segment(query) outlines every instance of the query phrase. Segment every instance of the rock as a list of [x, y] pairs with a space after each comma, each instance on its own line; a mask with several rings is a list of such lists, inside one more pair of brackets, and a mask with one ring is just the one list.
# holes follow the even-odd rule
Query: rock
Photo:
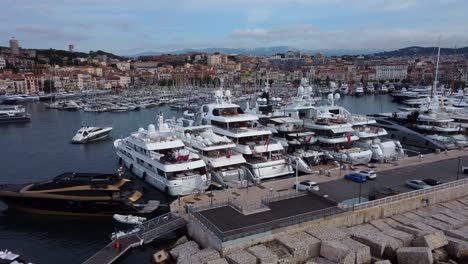
[[173, 248], [179, 245], [187, 243], [189, 241], [187, 237], [184, 235], [175, 242], [172, 247]]
[[468, 258], [468, 242], [455, 238], [451, 237], [447, 237], [448, 243], [446, 247], [446, 249], [448, 253], [451, 257], [458, 258]]
[[326, 227], [319, 227], [306, 230], [306, 234], [307, 233], [318, 239], [322, 241], [333, 240], [339, 240], [343, 239], [348, 236], [345, 232], [337, 228], [332, 227], [328, 227], [324, 226]]
[[349, 248], [355, 255], [355, 263], [357, 264], [368, 263], [371, 261], [371, 257], [370, 248], [367, 246], [361, 243], [350, 238], [346, 238], [340, 241], [341, 242]]
[[188, 257], [195, 254], [195, 253], [199, 252], [199, 248], [197, 244], [193, 241], [189, 241], [187, 242], [179, 245], [170, 250], [170, 254], [173, 258], [178, 260], [179, 261]]
[[230, 254], [226, 256], [226, 260], [227, 260], [229, 264], [249, 264], [256, 263], [256, 257], [248, 252], [243, 250], [242, 250]]
[[320, 252], [320, 256], [328, 260], [344, 264], [354, 264], [355, 262], [355, 253], [352, 252], [347, 246], [342, 243], [338, 241], [323, 241], [321, 244]]
[[396, 253], [398, 261], [398, 264], [432, 264], [433, 262], [433, 257], [431, 251], [428, 247], [403, 247], [398, 249]]
[[262, 244], [248, 248], [247, 251], [256, 257], [258, 261], [256, 262], [259, 264], [276, 264], [278, 261], [278, 256], [271, 250], [264, 245]]
[[432, 250], [440, 248], [448, 244], [448, 241], [445, 235], [440, 231], [438, 231], [427, 235], [416, 238], [413, 241], [413, 245], [416, 247], [427, 247], [431, 249]]
[[229, 264], [227, 260], [224, 258], [219, 258], [219, 259], [207, 261], [206, 264]]
[[433, 257], [434, 262], [438, 263], [440, 262], [444, 262], [448, 261], [448, 255], [447, 251], [443, 248], [439, 248], [432, 251]]

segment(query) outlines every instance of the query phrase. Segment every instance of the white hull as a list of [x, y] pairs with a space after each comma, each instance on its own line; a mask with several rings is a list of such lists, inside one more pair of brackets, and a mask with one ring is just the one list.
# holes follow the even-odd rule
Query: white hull
[[261, 180], [288, 175], [294, 173], [292, 166], [287, 163], [283, 158], [279, 160], [270, 161], [259, 163], [251, 163], [247, 162], [246, 165], [250, 170], [255, 178]]
[[344, 162], [352, 164], [352, 165], [367, 164], [371, 161], [372, 157], [372, 151], [368, 150], [359, 150], [361, 151], [351, 152], [340, 152], [328, 151], [335, 159], [336, 161], [340, 162]]

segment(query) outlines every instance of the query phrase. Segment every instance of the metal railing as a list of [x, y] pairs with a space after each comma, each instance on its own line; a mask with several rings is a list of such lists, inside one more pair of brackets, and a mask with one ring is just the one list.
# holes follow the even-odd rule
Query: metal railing
[[353, 210], [361, 210], [372, 207], [390, 203], [427, 194], [436, 192], [442, 190], [463, 185], [468, 184], [468, 179], [463, 179], [454, 181], [432, 187], [430, 188], [408, 192], [380, 199], [359, 204], [353, 206]]

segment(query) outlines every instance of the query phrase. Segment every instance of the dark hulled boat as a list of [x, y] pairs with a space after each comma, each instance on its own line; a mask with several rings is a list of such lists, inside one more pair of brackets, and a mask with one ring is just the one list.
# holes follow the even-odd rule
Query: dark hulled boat
[[156, 210], [159, 204], [159, 201], [150, 201], [146, 204], [143, 200], [143, 195], [140, 191], [136, 190], [132, 181], [115, 174], [72, 173], [67, 172], [47, 181], [28, 184], [8, 184], [0, 185], [0, 199], [7, 204], [9, 208], [32, 213], [56, 215], [99, 216], [110, 216], [114, 214], [123, 214], [146, 215], [150, 214]]

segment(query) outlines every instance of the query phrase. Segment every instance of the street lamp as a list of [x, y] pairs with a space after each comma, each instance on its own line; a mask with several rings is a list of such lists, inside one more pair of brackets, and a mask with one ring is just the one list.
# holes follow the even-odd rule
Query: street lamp
[[460, 167], [460, 163], [461, 157], [458, 157], [457, 169], [456, 180], [459, 180], [459, 175]]
[[361, 195], [362, 185], [362, 181], [360, 181], [359, 184], [359, 199], [358, 197], [359, 201], [359, 205], [361, 202]]
[[298, 162], [299, 158], [296, 156], [296, 178], [295, 182], [296, 180], [295, 188], [296, 186], [295, 190], [296, 188], [296, 194], [298, 191]]

